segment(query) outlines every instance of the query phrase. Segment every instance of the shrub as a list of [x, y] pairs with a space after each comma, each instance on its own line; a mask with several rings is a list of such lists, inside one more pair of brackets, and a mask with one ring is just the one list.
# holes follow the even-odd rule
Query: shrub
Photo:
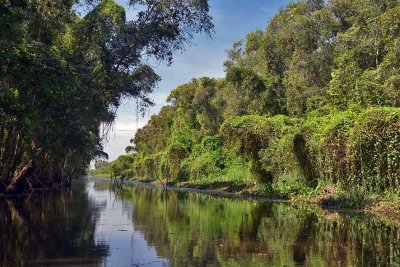
[[[298, 160], [302, 169], [311, 169], [310, 173], [321, 182], [329, 182], [353, 190], [379, 193], [396, 189], [399, 185], [400, 167], [400, 108], [374, 107], [362, 111], [354, 110], [348, 110], [343, 112], [333, 111], [328, 115], [321, 117], [308, 116], [302, 135], [305, 142], [305, 148]], [[301, 157], [309, 157], [309, 162], [301, 163]]]
[[259, 155], [262, 168], [263, 168], [273, 176], [274, 183], [279, 183], [281, 179], [287, 180], [286, 178], [290, 176], [292, 180], [296, 180], [303, 181], [306, 176], [308, 175], [304, 175], [301, 164], [301, 161], [299, 161], [296, 152], [296, 145], [295, 141], [297, 136], [296, 133], [297, 127], [293, 127], [290, 132], [284, 135], [280, 138], [273, 139], [269, 142], [269, 146], [265, 149], [260, 150]]
[[327, 181], [342, 184], [346, 184], [349, 173], [349, 160], [347, 148], [350, 130], [351, 130], [358, 115], [358, 112], [350, 111], [339, 112], [333, 110], [331, 113], [323, 117], [319, 117], [309, 116], [304, 126], [302, 137], [304, 140], [304, 145], [299, 145], [296, 150], [298, 154], [298, 161], [303, 161], [301, 165], [303, 172], [315, 179]]
[[190, 157], [186, 162], [185, 166], [188, 166], [189, 173], [191, 179], [203, 179], [211, 177], [221, 176], [221, 171], [224, 167], [224, 157], [222, 151], [222, 141], [220, 135], [215, 135], [203, 139], [200, 144], [194, 146], [193, 151]]
[[271, 183], [273, 180], [272, 172], [269, 168], [268, 163], [263, 164], [262, 155], [258, 154], [264, 149], [267, 149], [272, 140], [277, 140], [290, 131], [292, 127], [299, 121], [296, 119], [281, 115], [270, 117], [254, 115], [246, 115], [248, 116], [237, 117], [233, 117], [225, 121], [221, 127], [220, 132], [224, 139], [226, 145], [231, 148], [234, 144], [238, 145], [241, 154], [250, 162], [251, 172], [255, 178], [264, 183]]
[[400, 184], [400, 108], [370, 108], [361, 113], [350, 133], [349, 144], [349, 150], [351, 165], [351, 174], [354, 178], [356, 183], [369, 192], [382, 192], [386, 190], [396, 190]]

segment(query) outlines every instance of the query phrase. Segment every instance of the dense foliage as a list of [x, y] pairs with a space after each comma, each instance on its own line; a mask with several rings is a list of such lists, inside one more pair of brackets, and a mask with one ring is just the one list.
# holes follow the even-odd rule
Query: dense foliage
[[83, 173], [94, 156], [102, 156], [102, 141], [108, 125], [112, 123], [122, 97], [134, 97], [140, 100], [142, 108], [152, 104], [147, 95], [151, 92], [160, 78], [145, 62], [149, 58], [165, 61], [171, 64], [173, 52], [182, 48], [195, 33], [205, 32], [209, 34], [212, 29], [211, 18], [208, 14], [209, 8], [207, 0], [184, 1], [134, 0], [128, 1], [130, 7], [138, 10], [135, 19], [131, 21], [127, 20], [124, 8], [111, 0], [0, 0], [0, 184], [0, 190], [8, 193], [17, 192], [27, 187], [44, 186], [60, 183], [69, 183], [70, 179]]
[[237, 42], [228, 53], [228, 59], [225, 63], [226, 77], [222, 79], [202, 78], [181, 86], [171, 93], [168, 106], [164, 107], [158, 115], [153, 116], [145, 127], [139, 130], [132, 141], [137, 152], [129, 168], [131, 177], [146, 179], [165, 179], [176, 182], [189, 181], [193, 183], [220, 183], [225, 182], [249, 185], [258, 184], [268, 192], [298, 193], [303, 188], [314, 188], [327, 184], [334, 184], [343, 188], [366, 193], [390, 191], [397, 191], [400, 179], [400, 2], [396, 0], [331, 0], [326, 3], [321, 0], [299, 0], [281, 9], [271, 20], [265, 30], [259, 30], [248, 34], [244, 42]]

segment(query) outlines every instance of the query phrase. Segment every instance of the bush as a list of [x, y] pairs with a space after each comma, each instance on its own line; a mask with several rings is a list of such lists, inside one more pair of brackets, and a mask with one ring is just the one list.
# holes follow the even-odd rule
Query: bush
[[341, 112], [333, 111], [328, 115], [321, 117], [308, 116], [302, 135], [305, 141], [306, 150], [302, 155], [310, 159], [309, 164], [299, 164], [304, 168], [312, 168], [311, 174], [321, 182], [333, 183], [345, 188], [367, 192], [374, 192], [379, 193], [396, 189], [399, 185], [400, 169], [400, 108], [374, 107], [362, 111], [352, 110]]
[[332, 110], [330, 114], [320, 117], [310, 115], [304, 125], [302, 137], [305, 143], [297, 147], [298, 158], [304, 173], [312, 178], [339, 184], [343, 185], [347, 183], [349, 172], [348, 142], [350, 131], [353, 127], [358, 114], [356, 111], [348, 111], [340, 112]]
[[256, 179], [263, 183], [273, 183], [273, 172], [270, 168], [269, 164], [266, 159], [264, 154], [265, 150], [269, 148], [270, 143], [280, 139], [287, 133], [291, 131], [293, 127], [297, 124], [298, 120], [296, 119], [281, 115], [270, 117], [254, 115], [246, 115], [248, 116], [233, 117], [225, 121], [221, 127], [220, 132], [224, 139], [225, 143], [229, 148], [236, 144], [239, 148], [240, 152], [250, 163], [251, 172]]
[[286, 178], [290, 176], [292, 180], [298, 180], [303, 182], [306, 176], [303, 172], [302, 167], [295, 152], [296, 148], [295, 144], [296, 134], [297, 127], [293, 127], [291, 131], [280, 138], [272, 139], [269, 143], [268, 148], [260, 150], [259, 154], [260, 160], [261, 165], [263, 169], [271, 174], [273, 178], [273, 183], [278, 183], [282, 182], [281, 177], [284, 181], [288, 180]]
[[221, 175], [221, 171], [224, 167], [224, 157], [222, 151], [222, 141], [219, 135], [207, 137], [201, 141], [201, 143], [195, 146], [191, 155], [185, 163], [184, 165], [188, 166], [189, 174], [191, 179], [202, 179], [219, 176]]
[[383, 192], [386, 190], [396, 190], [400, 184], [400, 108], [370, 108], [361, 113], [350, 133], [349, 144], [349, 150], [351, 166], [351, 175], [356, 183], [363, 189], [372, 192]]

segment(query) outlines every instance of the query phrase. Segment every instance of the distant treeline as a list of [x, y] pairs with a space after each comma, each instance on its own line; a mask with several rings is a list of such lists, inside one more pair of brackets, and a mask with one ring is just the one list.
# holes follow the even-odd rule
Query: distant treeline
[[140, 100], [141, 108], [152, 104], [147, 96], [159, 80], [159, 76], [148, 66], [143, 63], [143, 59], [150, 57], [156, 60], [171, 63], [173, 51], [182, 49], [193, 35], [202, 32], [210, 33], [213, 29], [207, 0], [184, 1], [136, 0], [127, 1], [130, 7], [138, 11], [134, 20], [127, 20], [124, 8], [111, 0], [0, 0], [0, 192], [15, 193], [34, 187], [48, 187], [54, 184], [68, 184], [72, 178], [84, 173], [91, 160], [96, 156], [102, 156], [102, 139], [104, 135], [100, 128], [105, 129], [114, 121], [115, 113], [122, 97], [134, 97]]
[[295, 1], [283, 8], [272, 18], [265, 30], [258, 30], [247, 35], [245, 40], [234, 44], [225, 63], [226, 75], [224, 79], [203, 78], [194, 80], [175, 89], [168, 98], [169, 105], [163, 107], [158, 115], [152, 116], [148, 124], [137, 132], [126, 152], [132, 152], [95, 171], [124, 177], [146, 179], [161, 179], [173, 182], [212, 183], [224, 182], [236, 184], [259, 184], [269, 192], [296, 193], [305, 188], [313, 188], [326, 184], [333, 184], [346, 189], [369, 193], [399, 190], [400, 180], [400, 1], [388, 0], [331, 0], [326, 4], [321, 0]]

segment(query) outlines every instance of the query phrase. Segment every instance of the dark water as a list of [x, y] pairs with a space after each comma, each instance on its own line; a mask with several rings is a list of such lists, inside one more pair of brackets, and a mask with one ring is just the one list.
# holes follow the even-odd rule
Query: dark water
[[0, 199], [0, 266], [400, 266], [399, 224], [384, 222], [374, 217], [358, 214], [347, 214], [329, 213], [310, 207], [297, 208], [286, 204], [221, 198], [191, 193], [175, 192], [164, 194], [158, 189], [131, 187], [117, 194], [109, 188], [108, 180], [84, 180], [75, 185], [72, 190], [60, 192], [48, 192], [18, 199]]

